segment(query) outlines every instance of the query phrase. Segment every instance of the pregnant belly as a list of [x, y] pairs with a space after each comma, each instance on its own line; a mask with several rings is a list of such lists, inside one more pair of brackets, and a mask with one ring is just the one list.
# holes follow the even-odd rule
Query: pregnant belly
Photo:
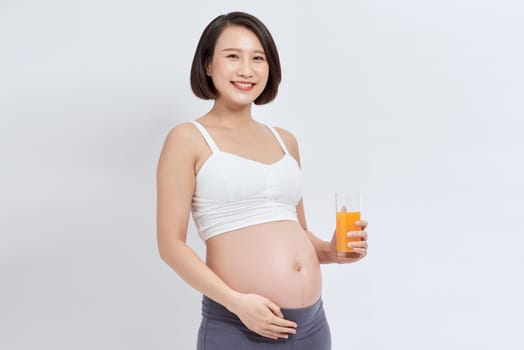
[[243, 293], [253, 293], [261, 295], [271, 300], [281, 307], [288, 308], [295, 308], [308, 306], [314, 304], [321, 295], [321, 276], [320, 265], [313, 247], [305, 232], [297, 222], [289, 221], [278, 221], [251, 226], [216, 236], [207, 241], [206, 262], [211, 269], [216, 273], [232, 288]]

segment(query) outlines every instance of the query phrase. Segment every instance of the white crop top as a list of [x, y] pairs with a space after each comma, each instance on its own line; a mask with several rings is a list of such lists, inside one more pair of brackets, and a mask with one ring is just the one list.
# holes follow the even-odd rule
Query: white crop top
[[299, 167], [294, 157], [290, 155], [278, 132], [274, 128], [268, 126], [283, 150], [285, 155], [279, 160], [271, 164], [265, 164], [230, 153], [220, 151], [212, 138], [204, 127], [196, 121], [191, 121], [199, 130], [211, 150], [212, 154], [205, 162], [199, 170], [196, 176], [196, 183], [192, 201], [192, 216], [200, 236], [204, 241], [214, 236], [237, 229], [266, 222], [285, 220], [297, 221], [296, 206], [302, 196], [302, 175]]

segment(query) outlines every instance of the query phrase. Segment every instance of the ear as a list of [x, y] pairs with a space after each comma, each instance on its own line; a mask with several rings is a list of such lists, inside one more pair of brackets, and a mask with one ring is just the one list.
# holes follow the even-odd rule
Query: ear
[[208, 62], [205, 66], [206, 77], [207, 76], [211, 76], [211, 67], [209, 63]]

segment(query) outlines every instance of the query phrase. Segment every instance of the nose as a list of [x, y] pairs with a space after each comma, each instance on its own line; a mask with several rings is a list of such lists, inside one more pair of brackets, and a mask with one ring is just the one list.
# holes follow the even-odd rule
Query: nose
[[248, 60], [242, 60], [238, 69], [238, 70], [237, 74], [242, 77], [247, 78], [252, 77], [253, 75], [253, 70], [251, 64], [252, 63]]

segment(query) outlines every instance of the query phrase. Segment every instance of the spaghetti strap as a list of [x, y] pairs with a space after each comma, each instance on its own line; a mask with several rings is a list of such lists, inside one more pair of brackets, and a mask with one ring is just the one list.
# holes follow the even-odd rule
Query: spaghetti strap
[[271, 131], [277, 140], [284, 152], [287, 154], [288, 152], [287, 148], [280, 135], [272, 126], [266, 125]]
[[209, 147], [213, 153], [218, 152], [220, 151], [212, 138], [205, 128], [199, 123], [196, 121], [192, 120], [191, 122], [195, 125], [200, 132], [202, 136], [205, 140]]

